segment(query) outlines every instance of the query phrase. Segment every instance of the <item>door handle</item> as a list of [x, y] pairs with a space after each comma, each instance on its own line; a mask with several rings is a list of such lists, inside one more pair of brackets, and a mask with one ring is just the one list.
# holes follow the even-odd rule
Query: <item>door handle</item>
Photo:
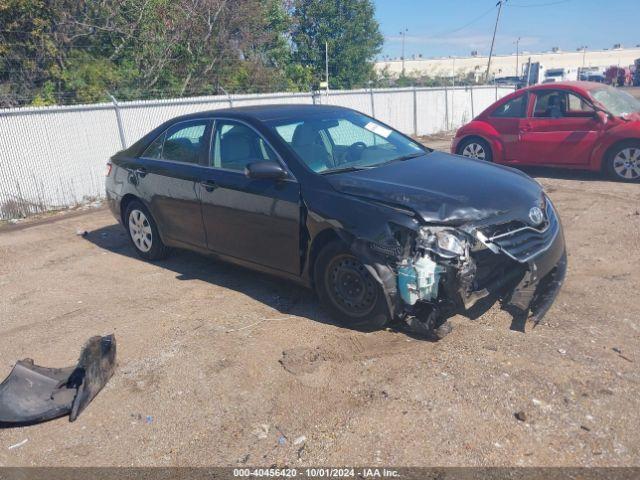
[[527, 132], [531, 131], [532, 127], [530, 124], [523, 124], [522, 126], [521, 124], [520, 131], [523, 132]]
[[142, 178], [143, 178], [148, 174], [147, 169], [143, 168], [139, 168], [135, 170], [136, 175]]
[[204, 181], [200, 182], [200, 185], [208, 192], [212, 192], [217, 186], [215, 183], [215, 182], [208, 180], [209, 181]]

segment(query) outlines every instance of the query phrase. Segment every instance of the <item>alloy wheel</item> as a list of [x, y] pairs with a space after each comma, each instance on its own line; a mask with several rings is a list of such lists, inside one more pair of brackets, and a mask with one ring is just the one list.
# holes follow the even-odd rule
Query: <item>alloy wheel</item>
[[481, 144], [473, 142], [465, 146], [461, 154], [466, 157], [473, 158], [481, 160], [486, 160], [486, 153], [484, 148]]
[[151, 226], [144, 212], [135, 208], [129, 215], [129, 231], [132, 239], [136, 247], [142, 252], [149, 252], [152, 246], [153, 236]]
[[640, 148], [630, 147], [620, 150], [613, 159], [613, 168], [616, 174], [621, 178], [628, 180], [634, 180], [640, 178]]

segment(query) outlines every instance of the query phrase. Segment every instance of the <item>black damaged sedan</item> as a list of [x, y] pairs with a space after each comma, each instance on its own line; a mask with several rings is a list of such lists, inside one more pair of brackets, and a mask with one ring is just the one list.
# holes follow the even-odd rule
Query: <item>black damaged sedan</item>
[[171, 247], [190, 249], [311, 286], [335, 319], [353, 328], [377, 329], [393, 319], [401, 319], [426, 332], [436, 332], [449, 316], [467, 310], [482, 298], [499, 300], [512, 314], [539, 321], [554, 301], [565, 277], [566, 257], [562, 226], [553, 205], [534, 180], [515, 170], [481, 161], [432, 151], [386, 125], [353, 110], [333, 106], [285, 105], [248, 107], [199, 113], [172, 119], [110, 159], [105, 189], [111, 210], [125, 228], [137, 253], [146, 260], [165, 258]]

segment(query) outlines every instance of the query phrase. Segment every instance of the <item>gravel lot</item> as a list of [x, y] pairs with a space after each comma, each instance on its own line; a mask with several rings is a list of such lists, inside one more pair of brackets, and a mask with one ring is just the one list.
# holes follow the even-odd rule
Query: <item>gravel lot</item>
[[[29, 356], [46, 367], [74, 365], [83, 342], [92, 335], [115, 332], [118, 342], [118, 367], [112, 380], [74, 424], [62, 419], [32, 427], [0, 431], [0, 465], [74, 466], [265, 465], [501, 465], [562, 465], [605, 466], [640, 465], [640, 186], [607, 182], [594, 174], [531, 170], [557, 204], [566, 230], [570, 264], [566, 285], [544, 322], [537, 327], [512, 325], [510, 316], [494, 307], [477, 319], [454, 317], [454, 332], [438, 343], [424, 341], [393, 330], [365, 334], [335, 326], [319, 307], [311, 293], [282, 281], [183, 251], [158, 264], [142, 262], [135, 255], [122, 230], [105, 209], [0, 229], [0, 377], [7, 375], [15, 361]], [[431, 139], [434, 146], [447, 149], [448, 138]], [[78, 229], [90, 231], [86, 237], [76, 235]]]

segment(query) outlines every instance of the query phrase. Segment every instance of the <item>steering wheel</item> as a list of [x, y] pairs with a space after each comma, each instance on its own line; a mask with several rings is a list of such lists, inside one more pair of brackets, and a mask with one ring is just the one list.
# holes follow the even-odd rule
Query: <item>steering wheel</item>
[[351, 161], [358, 161], [361, 157], [364, 150], [368, 148], [366, 144], [362, 141], [358, 141], [349, 146], [345, 154], [345, 159]]

